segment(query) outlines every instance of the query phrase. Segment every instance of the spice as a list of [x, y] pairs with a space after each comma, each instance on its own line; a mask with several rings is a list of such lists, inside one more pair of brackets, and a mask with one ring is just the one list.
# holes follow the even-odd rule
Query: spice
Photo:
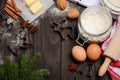
[[[8, 4], [10, 6], [14, 8], [14, 6], [8, 1], [5, 3]], [[17, 7], [16, 7], [18, 11], [19, 9], [19, 12], [23, 12]]]
[[20, 12], [16, 12], [14, 8], [7, 4], [6, 3], [6, 7], [10, 9], [12, 11], [18, 15], [22, 14]]
[[78, 64], [72, 63], [68, 65], [68, 70], [72, 71], [72, 72], [77, 70], [78, 68]]
[[[18, 7], [14, 5], [16, 5], [14, 0], [14, 3], [12, 0], [12, 3], [8, 1], [7, 0], [6, 5], [4, 9], [13, 19], [18, 20], [20, 15], [22, 11], [18, 8], [17, 8]], [[17, 9], [17, 11], [15, 10]]]
[[13, 19], [18, 20], [18, 16], [12, 12], [9, 8], [5, 7], [4, 9]]
[[30, 30], [28, 31], [33, 33], [37, 31], [38, 29], [37, 30], [36, 26], [32, 26], [28, 29]]
[[27, 28], [30, 24], [29, 25], [29, 20], [25, 21], [24, 20], [21, 24], [22, 28]]
[[16, 12], [20, 12], [19, 11], [16, 5], [15, 0], [11, 0], [11, 1]]
[[22, 28], [25, 28], [23, 29], [27, 28], [29, 31], [29, 32], [33, 33], [37, 31], [38, 30], [36, 26], [32, 25], [31, 26], [28, 19], [27, 21], [23, 21], [21, 24]]

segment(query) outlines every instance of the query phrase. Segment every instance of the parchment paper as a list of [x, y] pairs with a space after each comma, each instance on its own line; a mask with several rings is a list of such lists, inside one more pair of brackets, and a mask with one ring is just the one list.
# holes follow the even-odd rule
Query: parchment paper
[[25, 3], [21, 0], [15, 0], [18, 7], [22, 10], [22, 14], [21, 15], [24, 20], [29, 20], [30, 23], [35, 20], [35, 19], [41, 15], [47, 10], [48, 10], [48, 8], [52, 6], [54, 4], [53, 0], [40, 0], [40, 3], [43, 5], [43, 9], [38, 13], [34, 15], [35, 14], [32, 14], [30, 10]]

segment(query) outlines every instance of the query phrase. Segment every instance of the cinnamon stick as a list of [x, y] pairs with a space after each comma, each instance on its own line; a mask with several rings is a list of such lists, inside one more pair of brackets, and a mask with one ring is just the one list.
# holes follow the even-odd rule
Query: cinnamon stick
[[8, 8], [19, 16], [20, 16], [21, 12], [16, 12], [14, 8], [7, 4], [6, 5], [7, 9]]
[[20, 12], [19, 11], [17, 7], [15, 0], [11, 0], [11, 1], [16, 12]]
[[[5, 3], [14, 8], [14, 6], [10, 3], [12, 2], [8, 1]], [[15, 10], [16, 8], [18, 12], [23, 12], [18, 8], [16, 6]]]
[[6, 6], [4, 9], [13, 19], [18, 20], [19, 17], [13, 12], [8, 8]]

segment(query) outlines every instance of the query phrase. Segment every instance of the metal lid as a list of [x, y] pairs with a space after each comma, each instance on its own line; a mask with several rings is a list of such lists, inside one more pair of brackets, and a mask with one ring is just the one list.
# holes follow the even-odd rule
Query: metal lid
[[101, 4], [106, 7], [106, 8], [110, 10], [110, 12], [115, 14], [120, 15], [120, 0], [101, 0]]

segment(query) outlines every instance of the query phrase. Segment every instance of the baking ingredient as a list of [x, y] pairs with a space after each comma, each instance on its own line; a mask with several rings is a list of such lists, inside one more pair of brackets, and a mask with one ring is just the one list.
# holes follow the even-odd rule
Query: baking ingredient
[[99, 59], [100, 58], [101, 50], [100, 46], [97, 44], [90, 44], [87, 48], [86, 52], [87, 56], [91, 61], [95, 61]]
[[[14, 8], [13, 4], [11, 4], [11, 2], [7, 0], [6, 3], [8, 5]], [[20, 9], [17, 7], [16, 7], [19, 13], [20, 12], [21, 13], [22, 12], [21, 9]]]
[[86, 53], [84, 48], [80, 46], [77, 45], [73, 47], [72, 50], [72, 55], [75, 60], [79, 62], [84, 62], [86, 59]]
[[29, 20], [26, 21], [21, 22], [21, 24], [20, 24], [23, 29], [27, 28], [29, 31], [29, 32], [33, 33], [37, 32], [38, 28], [37, 30], [37, 26], [33, 25], [30, 24], [29, 21]]
[[9, 8], [5, 7], [4, 9], [13, 19], [18, 20], [19, 17], [10, 10]]
[[43, 7], [43, 6], [40, 2], [39, 0], [23, 0], [27, 5], [30, 9], [33, 14], [35, 14], [39, 12]]
[[15, 0], [11, 0], [13, 6], [16, 12], [19, 12], [19, 8], [18, 10]]
[[33, 25], [29, 27], [29, 32], [34, 33], [38, 31], [36, 30], [38, 30], [36, 26]]
[[[6, 4], [4, 9], [13, 19], [18, 20], [20, 15], [21, 15], [21, 13], [22, 11], [17, 7], [15, 2], [14, 1], [14, 0], [13, 1], [13, 3], [12, 3], [8, 1], [6, 1]], [[17, 8], [17, 12], [16, 10]], [[14, 4], [14, 5], [13, 6], [13, 4]], [[16, 9], [15, 10], [15, 8], [16, 8]]]
[[30, 7], [37, 1], [39, 0], [24, 0], [24, 2], [28, 5], [26, 6]]
[[102, 7], [97, 7], [95, 8], [91, 7], [93, 8], [89, 8], [84, 11], [83, 12], [81, 15], [81, 26], [85, 31], [87, 33], [94, 35], [98, 35], [103, 33], [108, 30], [111, 25], [111, 21], [110, 23], [111, 20], [109, 16], [111, 14], [108, 14], [108, 11]]
[[72, 8], [74, 9], [70, 9], [67, 14], [66, 16], [70, 19], [75, 19], [79, 17], [80, 15], [79, 10], [76, 8]]
[[37, 1], [29, 7], [31, 8], [30, 9], [33, 14], [35, 14], [39, 12], [43, 7], [43, 5], [38, 1]]
[[28, 27], [30, 24], [28, 19], [27, 21], [20, 22], [22, 23], [20, 24], [23, 29], [24, 27], [24, 29]]
[[76, 71], [77, 71], [78, 67], [78, 64], [72, 62], [72, 63], [68, 65], [68, 70], [73, 71], [71, 72]]
[[22, 12], [16, 12], [16, 10], [12, 7], [10, 5], [6, 4], [6, 7], [10, 9], [12, 11], [18, 15], [22, 14], [20, 13]]
[[62, 10], [64, 10], [67, 6], [67, 0], [57, 0], [57, 7]]

